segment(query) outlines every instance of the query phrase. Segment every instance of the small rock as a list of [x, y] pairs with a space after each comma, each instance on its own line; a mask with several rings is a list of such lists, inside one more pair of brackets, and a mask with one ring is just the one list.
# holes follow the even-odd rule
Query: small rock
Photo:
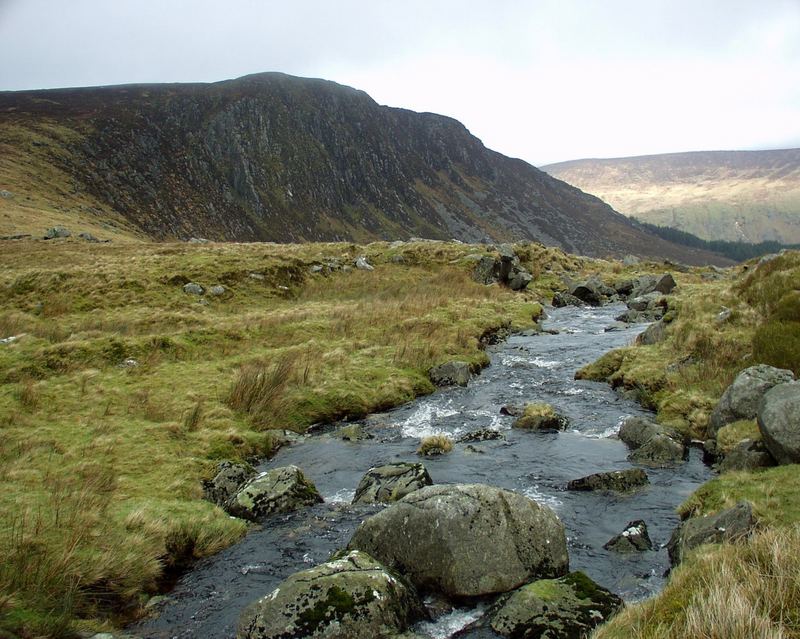
[[78, 238], [88, 242], [95, 243], [99, 242], [98, 238], [97, 238], [90, 233], [86, 232], [82, 232], [78, 234]]
[[24, 337], [27, 333], [20, 333], [22, 334], [15, 335], [0, 339], [0, 344], [10, 344], [15, 342], [19, 340]]
[[655, 434], [645, 443], [630, 454], [627, 458], [633, 463], [640, 464], [659, 468], [668, 467], [683, 462], [685, 457], [686, 451], [685, 446], [664, 434]]
[[646, 330], [637, 336], [636, 341], [638, 344], [645, 345], [653, 345], [662, 342], [666, 337], [666, 333], [665, 331], [666, 325], [663, 319], [648, 326]]
[[204, 238], [192, 237], [187, 241], [187, 243], [194, 244], [205, 244], [209, 242], [209, 240]]
[[551, 430], [553, 431], [564, 430], [568, 424], [568, 419], [556, 412], [553, 406], [545, 403], [531, 403], [526, 405], [522, 415], [516, 419], [512, 425], [513, 428], [532, 430]]
[[399, 265], [403, 265], [406, 261], [403, 255], [397, 254], [391, 257], [391, 263]]
[[500, 410], [500, 414], [511, 416], [518, 417], [523, 415], [525, 410], [525, 405], [513, 404], [508, 404], [503, 406]]
[[653, 545], [648, 533], [647, 524], [642, 520], [635, 520], [627, 524], [622, 532], [611, 539], [604, 546], [605, 549], [623, 553], [630, 552], [639, 552], [652, 550]]
[[252, 272], [247, 276], [251, 279], [259, 281], [264, 281], [265, 279], [265, 275], [260, 273]]
[[470, 378], [470, 367], [467, 362], [459, 361], [452, 361], [434, 367], [429, 370], [429, 377], [433, 384], [437, 386], [444, 386], [453, 385], [466, 386]]
[[137, 360], [132, 358], [128, 358], [119, 364], [120, 369], [121, 368], [134, 368], [138, 366], [139, 364]]
[[725, 457], [719, 465], [719, 472], [723, 473], [737, 471], [751, 471], [760, 468], [770, 467], [776, 465], [775, 459], [771, 455], [762, 441], [757, 441], [746, 439], [742, 441], [729, 453]]
[[415, 463], [399, 462], [369, 469], [360, 482], [356, 490], [352, 503], [388, 503], [397, 501], [409, 494], [425, 486], [433, 485], [429, 474], [423, 464]]
[[618, 321], [613, 324], [604, 328], [604, 332], [615, 332], [627, 330], [629, 328], [628, 324], [620, 321]]
[[360, 270], [373, 271], [374, 267], [368, 263], [366, 256], [359, 256], [355, 261], [355, 267]]
[[340, 428], [334, 432], [334, 436], [335, 436], [345, 441], [360, 441], [373, 439], [373, 435], [365, 431], [362, 425], [358, 424], [350, 424]]
[[469, 444], [464, 447], [464, 451], [465, 453], [474, 454], [485, 454], [485, 451], [479, 448], [478, 448], [472, 444]]
[[569, 481], [567, 485], [567, 490], [582, 491], [588, 491], [601, 490], [621, 492], [628, 492], [649, 484], [649, 480], [646, 473], [642, 469], [636, 468], [623, 470], [598, 473]]
[[221, 285], [217, 285], [210, 287], [209, 292], [208, 290], [209, 295], [216, 296], [221, 296], [225, 294], [227, 290], [225, 286]]
[[674, 530], [667, 547], [672, 565], [676, 565], [682, 561], [688, 551], [706, 543], [719, 543], [736, 541], [748, 535], [754, 529], [756, 522], [749, 502], [741, 502], [734, 507], [709, 516], [690, 518], [683, 522]]
[[204, 287], [199, 284], [194, 282], [191, 282], [184, 285], [183, 288], [184, 293], [196, 295], [203, 295], [205, 291]]
[[315, 264], [310, 267], [309, 271], [313, 274], [321, 273], [325, 270], [324, 269], [323, 265], [319, 264]]
[[722, 309], [717, 315], [715, 319], [718, 324], [722, 324], [730, 320], [732, 314], [732, 310], [726, 307], [722, 307]]
[[0, 198], [7, 199], [13, 198], [13, 194], [12, 193], [8, 191], [3, 189], [4, 190], [0, 190]]
[[73, 233], [64, 227], [60, 226], [56, 226], [47, 230], [44, 236], [44, 239], [49, 240], [49, 239], [66, 238], [70, 237]]
[[457, 443], [462, 443], [475, 442], [505, 439], [505, 436], [499, 431], [491, 429], [479, 429], [481, 430], [471, 431], [461, 436], [457, 441]]
[[579, 307], [584, 306], [583, 301], [568, 292], [555, 292], [552, 302], [552, 306], [556, 308], [561, 308], [567, 306], [574, 306]]
[[509, 276], [507, 281], [509, 288], [515, 291], [519, 291], [525, 289], [533, 279], [532, 275], [526, 270], [520, 267], [514, 268]]

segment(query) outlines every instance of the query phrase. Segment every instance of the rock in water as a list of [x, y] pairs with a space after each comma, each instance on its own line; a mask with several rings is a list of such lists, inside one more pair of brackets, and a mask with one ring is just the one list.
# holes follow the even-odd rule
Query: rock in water
[[315, 486], [297, 466], [287, 466], [273, 469], [257, 476], [246, 483], [229, 502], [227, 509], [232, 515], [252, 520], [257, 520], [278, 513], [290, 512], [323, 501]]
[[577, 297], [567, 292], [556, 292], [553, 297], [552, 302], [552, 306], [556, 308], [564, 307], [569, 305], [579, 307], [583, 306], [583, 301]]
[[652, 467], [668, 467], [683, 462], [685, 457], [686, 451], [685, 446], [681, 443], [664, 434], [659, 433], [654, 435], [645, 443], [630, 454], [628, 458], [631, 462]]
[[759, 408], [757, 418], [758, 426], [767, 449], [779, 464], [789, 464], [800, 463], [800, 382], [792, 382], [776, 385], [764, 395]]
[[224, 461], [218, 465], [216, 474], [212, 480], [203, 481], [203, 488], [204, 498], [220, 506], [224, 506], [255, 473], [252, 467], [248, 464]]
[[688, 551], [704, 544], [736, 541], [748, 535], [753, 530], [755, 523], [751, 505], [747, 502], [741, 502], [734, 507], [709, 516], [690, 518], [683, 522], [674, 530], [667, 547], [671, 563], [675, 566], [682, 561]]
[[417, 490], [433, 483], [424, 465], [420, 463], [399, 462], [369, 469], [357, 487], [352, 503], [372, 503], [381, 502], [385, 503], [394, 502]]
[[628, 523], [623, 531], [607, 542], [604, 546], [605, 549], [612, 550], [619, 552], [638, 552], [652, 550], [653, 545], [648, 533], [647, 524], [642, 520], [636, 520]]
[[516, 428], [530, 430], [540, 430], [553, 431], [564, 430], [568, 424], [568, 419], [557, 413], [552, 405], [545, 403], [530, 403], [525, 406], [522, 415], [515, 420], [512, 426]]
[[714, 436], [721, 427], [729, 423], [739, 420], [756, 418], [761, 399], [768, 390], [777, 385], [792, 381], [794, 377], [792, 371], [765, 365], [757, 365], [743, 370], [725, 391], [710, 416], [709, 435]]
[[539, 580], [519, 588], [490, 613], [492, 629], [500, 635], [514, 639], [542, 638], [553, 639], [575, 639], [589, 636], [593, 628], [604, 622], [619, 610], [623, 604], [621, 598], [595, 583], [582, 572], [573, 572], [559, 579]]
[[567, 487], [568, 490], [582, 491], [605, 490], [621, 492], [629, 492], [650, 483], [646, 473], [641, 469], [635, 468], [618, 471], [613, 471], [593, 474], [568, 482]]
[[429, 372], [429, 376], [432, 382], [438, 386], [456, 385], [465, 386], [468, 384], [470, 377], [470, 368], [468, 362], [458, 361], [453, 361], [431, 368]]
[[348, 548], [363, 550], [389, 567], [401, 570], [418, 588], [439, 592], [450, 597], [479, 596], [509, 591], [534, 578], [559, 577], [568, 571], [568, 559], [564, 526], [552, 510], [514, 492], [480, 484], [431, 486], [422, 488], [364, 521], [353, 535]]
[[274, 591], [247, 607], [241, 615], [237, 631], [237, 639], [285, 639], [291, 637], [321, 639], [389, 639], [404, 631], [412, 622], [425, 617], [424, 609], [414, 589], [366, 554], [358, 551], [352, 551], [340, 558], [294, 574], [281, 583]]

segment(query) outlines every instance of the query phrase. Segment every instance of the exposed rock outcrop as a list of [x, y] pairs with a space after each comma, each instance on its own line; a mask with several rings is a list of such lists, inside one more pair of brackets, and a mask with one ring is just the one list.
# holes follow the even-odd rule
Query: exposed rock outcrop
[[741, 502], [734, 507], [709, 516], [691, 518], [684, 521], [674, 530], [667, 547], [671, 563], [675, 566], [682, 561], [687, 552], [703, 544], [729, 542], [736, 541], [750, 534], [756, 524], [751, 505], [747, 502]]
[[356, 490], [352, 503], [372, 503], [381, 502], [385, 503], [394, 502], [419, 489], [433, 483], [425, 467], [419, 463], [400, 462], [372, 468], [362, 478]]
[[800, 382], [790, 382], [776, 385], [765, 393], [759, 407], [757, 417], [758, 426], [766, 447], [774, 459], [780, 464], [791, 464], [800, 463]]

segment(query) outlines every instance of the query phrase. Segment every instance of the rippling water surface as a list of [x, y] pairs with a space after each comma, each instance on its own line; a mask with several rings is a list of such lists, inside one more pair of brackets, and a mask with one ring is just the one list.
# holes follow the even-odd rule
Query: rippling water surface
[[[271, 590], [289, 574], [325, 561], [331, 552], [346, 545], [357, 524], [381, 506], [349, 506], [357, 483], [370, 467], [396, 461], [420, 461], [414, 453], [421, 437], [442, 432], [455, 438], [478, 427], [502, 430], [507, 439], [472, 444], [477, 453], [458, 443], [450, 454], [423, 460], [435, 483], [486, 483], [518, 491], [554, 509], [567, 527], [571, 568], [583, 570], [598, 582], [631, 601], [651, 595], [661, 588], [668, 561], [665, 549], [627, 556], [604, 550], [603, 545], [633, 519], [645, 519], [655, 545], [664, 545], [678, 520], [673, 509], [711, 475], [694, 449], [688, 461], [675, 469], [647, 470], [652, 485], [633, 495], [566, 492], [566, 481], [591, 473], [631, 467], [626, 446], [613, 437], [625, 416], [648, 414], [635, 403], [621, 398], [605, 384], [573, 380], [574, 371], [611, 349], [630, 343], [644, 326], [604, 333], [622, 307], [612, 306], [596, 309], [554, 309], [544, 327], [560, 330], [559, 334], [517, 335], [490, 350], [491, 364], [465, 388], [445, 389], [387, 413], [371, 416], [364, 425], [375, 439], [347, 443], [325, 434], [312, 437], [281, 451], [262, 468], [298, 464], [314, 482], [327, 502], [304, 511], [274, 518], [235, 546], [201, 562], [180, 581], [157, 617], [140, 623], [130, 631], [144, 637], [222, 639], [235, 636], [235, 624], [243, 607]], [[571, 420], [567, 431], [555, 434], [511, 430], [513, 418], [499, 414], [503, 404], [548, 401]], [[420, 624], [415, 630], [436, 639], [448, 637], [481, 615], [479, 610], [457, 610], [433, 623]], [[488, 630], [476, 630], [460, 637], [496, 637]]]

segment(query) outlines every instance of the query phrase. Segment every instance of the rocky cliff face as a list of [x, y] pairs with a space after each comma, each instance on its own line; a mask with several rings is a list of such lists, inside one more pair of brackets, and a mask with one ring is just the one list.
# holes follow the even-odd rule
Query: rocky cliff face
[[[0, 132], [14, 132], [0, 142], [20, 146], [27, 131], [39, 141], [25, 150], [70, 176], [71, 193], [85, 192], [154, 239], [201, 237], [220, 240], [260, 240], [281, 241], [402, 239], [412, 236], [470, 241], [532, 239], [588, 255], [638, 253], [695, 262], [709, 259], [649, 235], [598, 199], [555, 179], [525, 163], [488, 150], [458, 122], [447, 117], [380, 106], [365, 93], [327, 81], [302, 79], [280, 74], [261, 74], [213, 84], [145, 85], [0, 93]], [[48, 189], [45, 180], [35, 188]]]

